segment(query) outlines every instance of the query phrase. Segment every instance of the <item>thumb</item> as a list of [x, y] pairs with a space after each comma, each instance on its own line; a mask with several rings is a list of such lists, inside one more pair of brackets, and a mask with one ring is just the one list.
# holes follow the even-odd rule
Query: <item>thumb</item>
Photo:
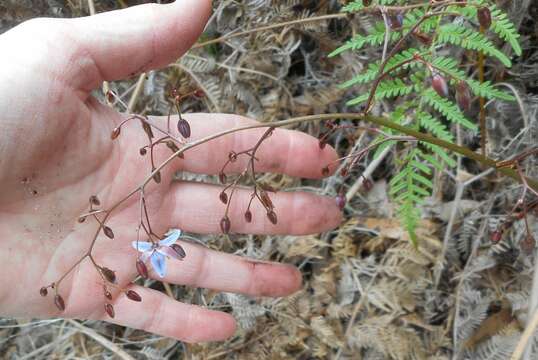
[[[71, 63], [79, 64], [79, 73], [69, 79], [78, 83], [71, 84], [77, 88], [89, 90], [94, 89], [104, 80], [113, 81], [150, 69], [162, 67], [175, 60], [188, 50], [202, 32], [211, 11], [211, 0], [179, 0], [168, 5], [147, 4], [82, 18], [67, 20], [71, 32], [67, 35], [72, 38]], [[94, 71], [84, 68], [89, 66], [95, 67]]]

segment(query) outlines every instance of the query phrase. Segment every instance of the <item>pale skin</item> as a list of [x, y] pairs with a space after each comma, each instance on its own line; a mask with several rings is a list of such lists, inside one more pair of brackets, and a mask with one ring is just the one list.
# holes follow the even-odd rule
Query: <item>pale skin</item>
[[[137, 195], [130, 199], [111, 215], [109, 224], [115, 232], [115, 240], [99, 235], [93, 252], [98, 263], [115, 270], [121, 288], [134, 290], [142, 296], [142, 302], [132, 302], [117, 289], [113, 289], [114, 320], [104, 312], [103, 282], [87, 258], [61, 283], [58, 291], [65, 300], [66, 308], [62, 313], [54, 305], [51, 294], [44, 298], [39, 295], [39, 288], [57, 280], [88, 248], [98, 226], [91, 218], [81, 225], [76, 219], [87, 210], [89, 195], [97, 195], [105, 208], [109, 208], [140, 184], [150, 172], [149, 159], [139, 155], [138, 149], [148, 141], [137, 122], [126, 124], [117, 140], [110, 141], [110, 132], [125, 116], [109, 106], [99, 103], [90, 93], [105, 81], [115, 81], [150, 69], [161, 68], [181, 56], [198, 38], [210, 14], [211, 5], [209, 0], [182, 0], [170, 5], [144, 5], [91, 17], [67, 20], [39, 19], [26, 22], [0, 36], [0, 217], [0, 316], [99, 319], [190, 342], [223, 340], [233, 335], [236, 328], [235, 320], [229, 314], [177, 301], [158, 291], [130, 284], [137, 276], [135, 265], [137, 253], [131, 246], [139, 220], [139, 204]], [[172, 182], [172, 174], [178, 170], [217, 175], [230, 150], [245, 150], [255, 144], [265, 129], [234, 133], [188, 151], [184, 160], [175, 160], [163, 171], [161, 185], [151, 184], [145, 189], [153, 230], [162, 235], [171, 227], [195, 234], [219, 233], [224, 206], [219, 200], [220, 186], [188, 182]], [[188, 256], [182, 261], [168, 259], [165, 282], [257, 296], [286, 296], [301, 288], [301, 273], [291, 265], [255, 261], [207, 249], [186, 241], [180, 241]], [[254, 205], [252, 223], [246, 223], [243, 216], [251, 192], [245, 189], [236, 193], [231, 210], [232, 232], [259, 234], [305, 234], [322, 232], [338, 225], [342, 217], [333, 199], [300, 192], [281, 192], [271, 195], [279, 218], [277, 225], [270, 224], [261, 205]], [[322, 167], [336, 158], [335, 151], [328, 146], [320, 150], [316, 139], [295, 131], [278, 129], [259, 149], [257, 170], [310, 178], [320, 178]], [[231, 128], [256, 122], [237, 115], [212, 114], [185, 114], [192, 127], [191, 141]], [[157, 149], [157, 163], [164, 161], [171, 153], [163, 146]], [[239, 161], [229, 168], [230, 172], [239, 172], [246, 161]], [[152, 117], [151, 121], [164, 127], [166, 118]], [[150, 277], [159, 278], [151, 269]]]

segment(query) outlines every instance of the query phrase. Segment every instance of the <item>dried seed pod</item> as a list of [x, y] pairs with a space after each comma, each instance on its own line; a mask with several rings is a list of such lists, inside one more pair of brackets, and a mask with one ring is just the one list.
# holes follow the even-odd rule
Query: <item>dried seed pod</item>
[[108, 300], [112, 300], [112, 295], [105, 286], [104, 289], [104, 295]]
[[159, 251], [160, 252], [168, 257], [169, 257], [176, 260], [183, 260], [184, 256], [180, 256], [185, 253], [182, 250], [182, 249], [178, 251], [177, 250], [172, 248], [172, 246], [168, 247], [169, 246], [164, 246], [160, 248]]
[[86, 218], [85, 216], [82, 216], [77, 219], [78, 223], [82, 223], [85, 222]]
[[56, 306], [60, 311], [64, 311], [65, 309], [65, 303], [61, 295], [57, 294], [56, 294], [54, 298], [54, 302]]
[[416, 29], [413, 33], [414, 37], [416, 38], [422, 43], [427, 46], [430, 46], [432, 43], [432, 38], [424, 33], [417, 30]]
[[389, 27], [393, 30], [397, 30], [402, 28], [404, 17], [403, 19], [403, 14], [399, 13], [395, 14], [393, 14], [388, 16], [388, 21]]
[[237, 160], [237, 156], [238, 157], [236, 152], [232, 151], [231, 150], [229, 154], [228, 155], [228, 157], [230, 162], [235, 162]]
[[320, 149], [324, 149], [326, 145], [327, 144], [325, 135], [324, 135], [319, 138], [319, 142], [318, 144]]
[[110, 227], [106, 226], [104, 226], [103, 231], [106, 236], [111, 239], [114, 239], [114, 233]]
[[369, 179], [368, 178], [364, 178], [363, 181], [363, 186], [366, 191], [370, 191], [371, 190], [373, 186], [373, 182]]
[[202, 98], [205, 97], [205, 93], [202, 89], [198, 89], [194, 92], [194, 96], [198, 98]]
[[221, 202], [225, 204], [229, 203], [228, 202], [228, 194], [227, 196], [226, 192], [222, 191], [219, 196]]
[[329, 168], [330, 167], [326, 166], [322, 168], [321, 172], [323, 176], [328, 176], [330, 172]]
[[144, 131], [148, 136], [151, 139], [155, 138], [151, 127], [148, 122], [144, 121], [142, 121], [142, 126]]
[[527, 253], [527, 254], [531, 254], [532, 252], [535, 248], [536, 243], [534, 237], [530, 234], [528, 234], [524, 240], [520, 242], [521, 249]]
[[47, 296], [48, 292], [47, 288], [45, 287], [41, 287], [39, 292], [42, 297], [43, 297]]
[[136, 292], [133, 290], [128, 290], [126, 293], [127, 298], [133, 301], [137, 302], [141, 302], [142, 300], [141, 296]]
[[502, 238], [502, 232], [500, 230], [496, 230], [491, 234], [490, 239], [493, 244], [496, 244], [500, 242]]
[[146, 155], [147, 151], [145, 147], [143, 147], [139, 149], [139, 154], [142, 156]]
[[115, 314], [114, 309], [112, 305], [108, 303], [107, 302], [104, 306], [105, 312], [112, 318], [114, 318]]
[[276, 193], [278, 191], [275, 188], [270, 185], [262, 183], [258, 185], [260, 188], [268, 192]]
[[114, 140], [119, 136], [121, 131], [121, 127], [115, 127], [111, 133], [111, 139]]
[[99, 206], [101, 205], [100, 201], [96, 195], [92, 195], [91, 197], [90, 195], [89, 201], [92, 205]]
[[477, 15], [478, 21], [481, 27], [485, 29], [489, 29], [491, 25], [492, 22], [490, 9], [486, 7], [480, 7], [477, 12]]
[[147, 267], [141, 259], [137, 259], [136, 264], [136, 268], [138, 273], [141, 277], [146, 279], [149, 278], [148, 271]]
[[276, 213], [272, 210], [268, 212], [267, 211], [267, 216], [270, 221], [273, 225], [276, 225], [278, 221]]
[[169, 141], [166, 141], [166, 146], [174, 153], [178, 151], [179, 151], [179, 147], [171, 140], [167, 140]]
[[225, 234], [228, 234], [230, 231], [231, 225], [230, 218], [229, 220], [228, 216], [225, 216], [221, 219], [220, 224], [221, 231]]
[[267, 193], [263, 190], [261, 190], [260, 193], [260, 198], [265, 208], [269, 209], [273, 209], [274, 207], [274, 206], [270, 198]]
[[461, 81], [457, 83], [456, 92], [456, 100], [459, 107], [464, 112], [469, 110], [470, 109], [471, 99], [471, 95], [470, 90], [468, 86], [465, 81]]
[[339, 209], [342, 210], [345, 208], [346, 202], [346, 198], [344, 194], [343, 193], [339, 193], [336, 197], [336, 203]]
[[109, 104], [110, 102], [110, 104], [114, 103], [116, 97], [114, 93], [110, 89], [106, 94], [106, 98]]
[[116, 283], [116, 277], [115, 272], [110, 269], [105, 267], [101, 267], [100, 270], [101, 273], [106, 280], [111, 283]]
[[221, 172], [219, 174], [219, 180], [221, 184], [225, 184], [227, 179], [227, 177], [225, 173]]
[[180, 134], [185, 138], [189, 138], [191, 135], [191, 129], [189, 124], [185, 119], [181, 118], [180, 118], [177, 124], [177, 127]]
[[176, 252], [178, 256], [182, 259], [186, 257], [186, 253], [182, 246], [178, 244], [173, 244], [169, 247], [172, 249]]
[[448, 85], [445, 79], [442, 75], [438, 73], [434, 73], [432, 77], [432, 86], [433, 88], [439, 96], [443, 97], [447, 97], [448, 95]]
[[245, 219], [245, 220], [247, 223], [251, 223], [252, 221], [252, 214], [250, 210], [247, 210], [244, 215]]
[[[154, 177], [152, 177], [154, 181], [158, 184], [161, 182], [161, 175], [160, 171], [158, 171], [152, 176]], [[152, 171], [154, 171], [153, 169]]]

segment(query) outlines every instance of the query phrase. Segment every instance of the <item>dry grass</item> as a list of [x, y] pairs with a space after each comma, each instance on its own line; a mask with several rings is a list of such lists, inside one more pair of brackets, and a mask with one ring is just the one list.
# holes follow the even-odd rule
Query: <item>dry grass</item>
[[[389, 152], [385, 160], [370, 169], [375, 186], [367, 193], [354, 183], [331, 178], [320, 183], [267, 174], [264, 181], [279, 189], [301, 189], [334, 195], [338, 189], [353, 190], [345, 210], [347, 221], [330, 233], [301, 237], [243, 236], [203, 238], [209, 247], [236, 254], [291, 263], [300, 267], [305, 278], [303, 291], [282, 299], [256, 299], [177, 286], [171, 288], [176, 299], [232, 312], [241, 326], [235, 337], [224, 343], [189, 345], [101, 322], [1, 320], [0, 357], [8, 359], [46, 358], [225, 359], [310, 359], [314, 358], [367, 359], [497, 359], [507, 358], [520, 337], [528, 306], [534, 258], [519, 253], [518, 243], [524, 235], [522, 223], [517, 225], [500, 244], [491, 247], [487, 236], [516, 200], [521, 188], [512, 182], [489, 177], [467, 184], [456, 198], [458, 185], [482, 171], [474, 164], [464, 162], [459, 174], [439, 174], [437, 181], [438, 192], [424, 209], [425, 216], [419, 229], [421, 248], [412, 248], [387, 196], [387, 181], [393, 173], [390, 163], [397, 154]], [[352, 21], [336, 19], [265, 31], [194, 50], [163, 71], [149, 73], [135, 104], [135, 111], [166, 115], [168, 107], [165, 95], [173, 86], [184, 92], [200, 86], [208, 94], [204, 106], [184, 104], [184, 111], [217, 111], [244, 114], [263, 121], [326, 112], [345, 111], [344, 102], [353, 95], [336, 87], [381, 54], [370, 50], [328, 61], [326, 54], [353, 31], [373, 25], [370, 18], [359, 16]], [[538, 132], [538, 52], [535, 47], [538, 42], [537, 4], [520, 0], [511, 5], [513, 18], [521, 24], [525, 54], [507, 74], [490, 70], [489, 76], [509, 82], [520, 99], [518, 103], [497, 103], [488, 105], [492, 154], [505, 159], [536, 143]], [[337, 12], [336, 1], [298, 1], [240, 0], [214, 2], [215, 11], [205, 36], [210, 39], [238, 28], [249, 29], [309, 16], [317, 16]], [[79, 16], [89, 14], [85, 1], [7, 1], [0, 5], [0, 33], [27, 18], [38, 16]], [[339, 153], [369, 140], [364, 134], [331, 138]], [[128, 102], [137, 78], [109, 85]], [[97, 13], [136, 3], [131, 1], [94, 1]], [[303, 125], [300, 129], [317, 136], [317, 125]], [[529, 175], [538, 176], [535, 159], [529, 162]], [[535, 234], [538, 230], [536, 218], [530, 217]], [[365, 169], [373, 160], [367, 157], [361, 165]], [[380, 112], [390, 104], [381, 103], [375, 111]], [[148, 282], [147, 286], [162, 288], [161, 284]], [[468, 145], [477, 139], [463, 138]], [[216, 179], [195, 177], [207, 181]]]

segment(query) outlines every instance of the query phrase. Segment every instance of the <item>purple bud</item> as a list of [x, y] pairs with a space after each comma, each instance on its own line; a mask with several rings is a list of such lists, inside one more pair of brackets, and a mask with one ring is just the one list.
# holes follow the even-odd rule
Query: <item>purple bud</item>
[[57, 294], [54, 298], [54, 302], [56, 306], [60, 311], [64, 311], [65, 309], [65, 303], [61, 295]]
[[339, 209], [342, 210], [345, 208], [346, 203], [346, 199], [344, 194], [341, 193], [337, 195], [335, 201], [336, 199], [336, 203]]
[[267, 216], [270, 221], [273, 225], [276, 225], [278, 221], [276, 213], [272, 210], [268, 212], [267, 211]]
[[111, 283], [116, 283], [116, 276], [114, 271], [105, 267], [101, 267], [100, 270], [101, 273], [106, 280]]
[[480, 7], [477, 12], [477, 16], [480, 26], [485, 29], [489, 29], [491, 25], [492, 22], [490, 9], [486, 7]]
[[502, 238], [502, 232], [499, 230], [495, 230], [491, 235], [490, 239], [493, 244], [497, 244]]
[[114, 140], [120, 135], [121, 129], [120, 127], [115, 127], [117, 128], [114, 128], [111, 134], [111, 139]]
[[230, 219], [229, 220], [228, 216], [225, 216], [221, 219], [220, 224], [221, 231], [225, 234], [228, 234], [230, 231], [231, 226]]
[[180, 134], [185, 138], [189, 138], [191, 135], [191, 129], [189, 124], [185, 119], [181, 118], [180, 118], [177, 124], [177, 127]]
[[103, 231], [106, 236], [111, 239], [114, 239], [114, 234], [111, 228], [107, 226], [104, 226]]
[[108, 303], [104, 305], [105, 312], [112, 318], [114, 318], [115, 314], [113, 306], [110, 304]]
[[137, 259], [136, 264], [136, 268], [138, 273], [141, 277], [146, 279], [149, 278], [148, 274], [148, 270], [146, 266], [142, 260], [141, 259]]
[[128, 298], [133, 301], [137, 302], [141, 302], [142, 300], [141, 296], [138, 293], [133, 290], [128, 290], [126, 293], [127, 298]]
[[463, 112], [467, 111], [470, 109], [471, 99], [471, 94], [469, 88], [466, 83], [465, 81], [461, 81], [457, 84], [456, 91], [456, 100], [458, 105]]
[[447, 97], [448, 95], [448, 86], [446, 81], [442, 75], [438, 73], [434, 73], [432, 79], [432, 86], [433, 88], [437, 93], [439, 95], [442, 97]]
[[184, 249], [183, 249], [181, 245], [177, 244], [173, 244], [169, 247], [171, 248], [176, 252], [179, 257], [183, 259], [184, 258], [186, 257], [186, 253]]
[[245, 220], [247, 223], [251, 223], [252, 221], [252, 214], [250, 210], [247, 210], [244, 215], [245, 219]]

